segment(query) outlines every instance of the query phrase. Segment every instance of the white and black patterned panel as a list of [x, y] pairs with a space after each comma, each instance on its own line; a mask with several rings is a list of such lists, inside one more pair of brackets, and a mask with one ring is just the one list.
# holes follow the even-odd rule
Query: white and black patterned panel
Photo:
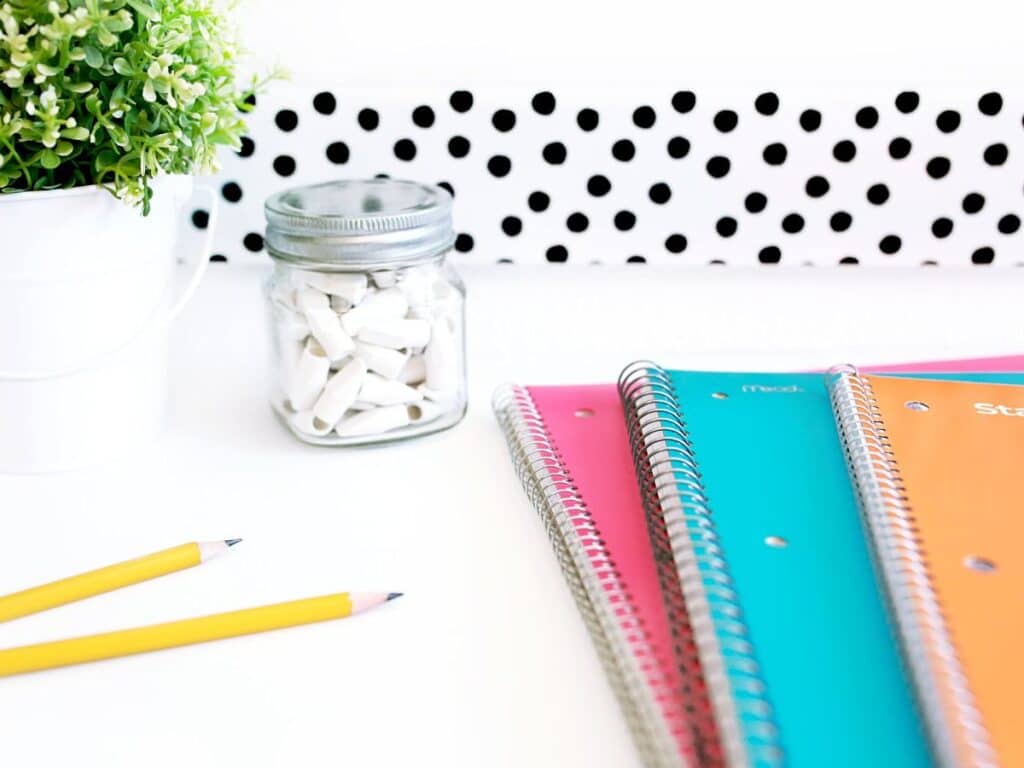
[[[988, 264], [1012, 266], [1024, 263], [1020, 225], [1024, 209], [1024, 101], [1016, 93], [985, 88], [931, 91], [922, 88], [748, 91], [718, 88], [554, 89], [520, 88], [407, 90], [276, 87], [260, 99], [250, 119], [250, 136], [239, 154], [225, 153], [223, 171], [213, 180], [223, 195], [215, 252], [228, 260], [261, 258], [264, 198], [280, 188], [337, 178], [387, 175], [443, 184], [455, 194], [458, 258], [464, 262], [728, 264]], [[196, 211], [192, 220], [203, 226], [206, 212]]]

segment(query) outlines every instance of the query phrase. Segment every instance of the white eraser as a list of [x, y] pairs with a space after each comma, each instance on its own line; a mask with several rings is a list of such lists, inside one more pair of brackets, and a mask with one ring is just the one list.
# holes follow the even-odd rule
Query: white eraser
[[430, 390], [446, 392], [454, 390], [458, 384], [458, 352], [454, 335], [449, 328], [446, 319], [434, 320], [431, 329], [431, 339], [424, 352], [426, 371], [426, 385]]
[[280, 307], [274, 309], [274, 324], [277, 330], [279, 339], [283, 341], [300, 341], [310, 334], [309, 326], [304, 316], [296, 312]]
[[336, 434], [341, 437], [350, 437], [382, 433], [409, 425], [409, 417], [406, 405], [390, 405], [352, 414], [344, 418], [335, 428]]
[[288, 420], [294, 428], [303, 433], [316, 436], [326, 436], [331, 430], [333, 425], [323, 421], [316, 416], [311, 410], [303, 410], [292, 414]]
[[317, 309], [330, 309], [330, 298], [324, 293], [316, 289], [308, 286], [295, 290], [295, 304], [298, 309], [305, 314]]
[[366, 295], [368, 288], [367, 276], [363, 273], [333, 272], [329, 273], [317, 272], [308, 272], [305, 277], [307, 284], [333, 296], [339, 296], [353, 305], [359, 304]]
[[408, 310], [408, 304], [403, 294], [396, 289], [392, 288], [371, 293], [359, 306], [353, 308], [342, 315], [342, 325], [350, 335], [357, 335], [365, 325], [375, 320], [391, 318], [399, 319], [404, 317]]
[[366, 365], [361, 359], [352, 358], [335, 374], [327, 382], [322, 393], [313, 407], [313, 414], [320, 420], [329, 424], [329, 429], [338, 423], [346, 412], [356, 400], [367, 372]]
[[365, 362], [369, 370], [391, 379], [396, 379], [406, 365], [407, 355], [400, 351], [359, 341], [356, 345], [354, 354]]
[[409, 358], [405, 365], [396, 378], [397, 380], [407, 384], [418, 384], [424, 381], [426, 377], [426, 367], [425, 360], [423, 355], [414, 355]]
[[330, 366], [330, 362], [325, 352], [319, 343], [312, 339], [305, 344], [287, 387], [287, 392], [291, 407], [297, 411], [309, 410], [313, 406], [327, 380]]
[[426, 400], [422, 400], [416, 403], [407, 404], [407, 412], [409, 417], [410, 423], [416, 424], [431, 421], [439, 417], [443, 412], [442, 408], [436, 403]]
[[352, 353], [355, 348], [355, 341], [345, 332], [337, 315], [329, 308], [318, 308], [307, 312], [306, 317], [313, 335], [323, 348], [331, 360], [339, 360]]
[[368, 322], [360, 329], [358, 336], [360, 340], [369, 343], [396, 349], [425, 346], [430, 339], [430, 325], [427, 321], [419, 319], [392, 319], [375, 319]]
[[400, 382], [390, 380], [376, 374], [368, 373], [364, 379], [358, 397], [359, 401], [380, 405], [387, 405], [409, 403], [421, 399], [421, 395], [414, 389]]
[[371, 279], [375, 286], [383, 289], [393, 287], [397, 282], [397, 272], [390, 270], [371, 273]]

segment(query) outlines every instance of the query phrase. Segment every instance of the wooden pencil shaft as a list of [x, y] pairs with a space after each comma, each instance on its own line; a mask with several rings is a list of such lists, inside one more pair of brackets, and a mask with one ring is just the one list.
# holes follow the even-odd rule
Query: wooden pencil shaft
[[7, 621], [144, 581], [197, 565], [202, 561], [200, 546], [193, 542], [76, 575], [8, 595], [0, 597], [0, 622]]
[[353, 613], [353, 603], [349, 592], [329, 595], [234, 611], [88, 636], [0, 650], [0, 677], [142, 653], [346, 617]]

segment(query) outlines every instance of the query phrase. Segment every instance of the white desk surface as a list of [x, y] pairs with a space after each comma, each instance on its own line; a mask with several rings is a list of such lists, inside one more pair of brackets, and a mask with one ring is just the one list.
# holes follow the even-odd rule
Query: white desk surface
[[166, 436], [154, 446], [125, 446], [126, 460], [99, 470], [44, 477], [0, 477], [0, 593], [190, 540], [245, 537], [230, 555], [191, 570], [0, 627], [0, 647], [347, 589], [401, 590], [406, 597], [358, 618], [0, 681], [0, 766], [49, 767], [397, 766], [410, 765], [622, 768], [638, 764], [631, 742], [539, 523], [514, 476], [488, 400], [499, 382], [578, 383], [613, 380], [626, 362], [646, 356], [672, 366], [765, 369], [1005, 353], [1024, 350], [1023, 271], [925, 269], [868, 271], [861, 268], [664, 271], [645, 266], [582, 268], [462, 268], [469, 288], [470, 412], [456, 429], [413, 442], [377, 449], [325, 449], [302, 446], [275, 421], [265, 401], [264, 323], [259, 285], [261, 268], [217, 264], [172, 333], [172, 411]]

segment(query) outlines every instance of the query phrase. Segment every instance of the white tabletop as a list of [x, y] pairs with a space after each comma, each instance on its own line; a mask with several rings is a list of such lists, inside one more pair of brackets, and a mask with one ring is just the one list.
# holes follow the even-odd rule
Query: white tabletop
[[465, 422], [446, 433], [387, 448], [336, 450], [302, 446], [274, 420], [265, 401], [264, 326], [257, 268], [216, 265], [172, 334], [173, 408], [166, 436], [154, 446], [125, 446], [125, 460], [99, 470], [44, 477], [0, 477], [0, 593], [190, 540], [245, 537], [229, 555], [198, 568], [0, 627], [0, 647], [348, 589], [405, 591], [404, 598], [354, 619], [0, 681], [0, 765], [101, 767], [316, 766], [632, 766], [638, 759], [542, 531], [513, 474], [488, 399], [499, 382], [576, 383], [613, 380], [627, 361], [646, 356], [671, 366], [764, 369], [1005, 353], [1023, 350], [1021, 303], [1024, 271], [811, 269], [666, 271], [640, 266], [616, 268], [463, 268], [469, 290], [470, 410]]

